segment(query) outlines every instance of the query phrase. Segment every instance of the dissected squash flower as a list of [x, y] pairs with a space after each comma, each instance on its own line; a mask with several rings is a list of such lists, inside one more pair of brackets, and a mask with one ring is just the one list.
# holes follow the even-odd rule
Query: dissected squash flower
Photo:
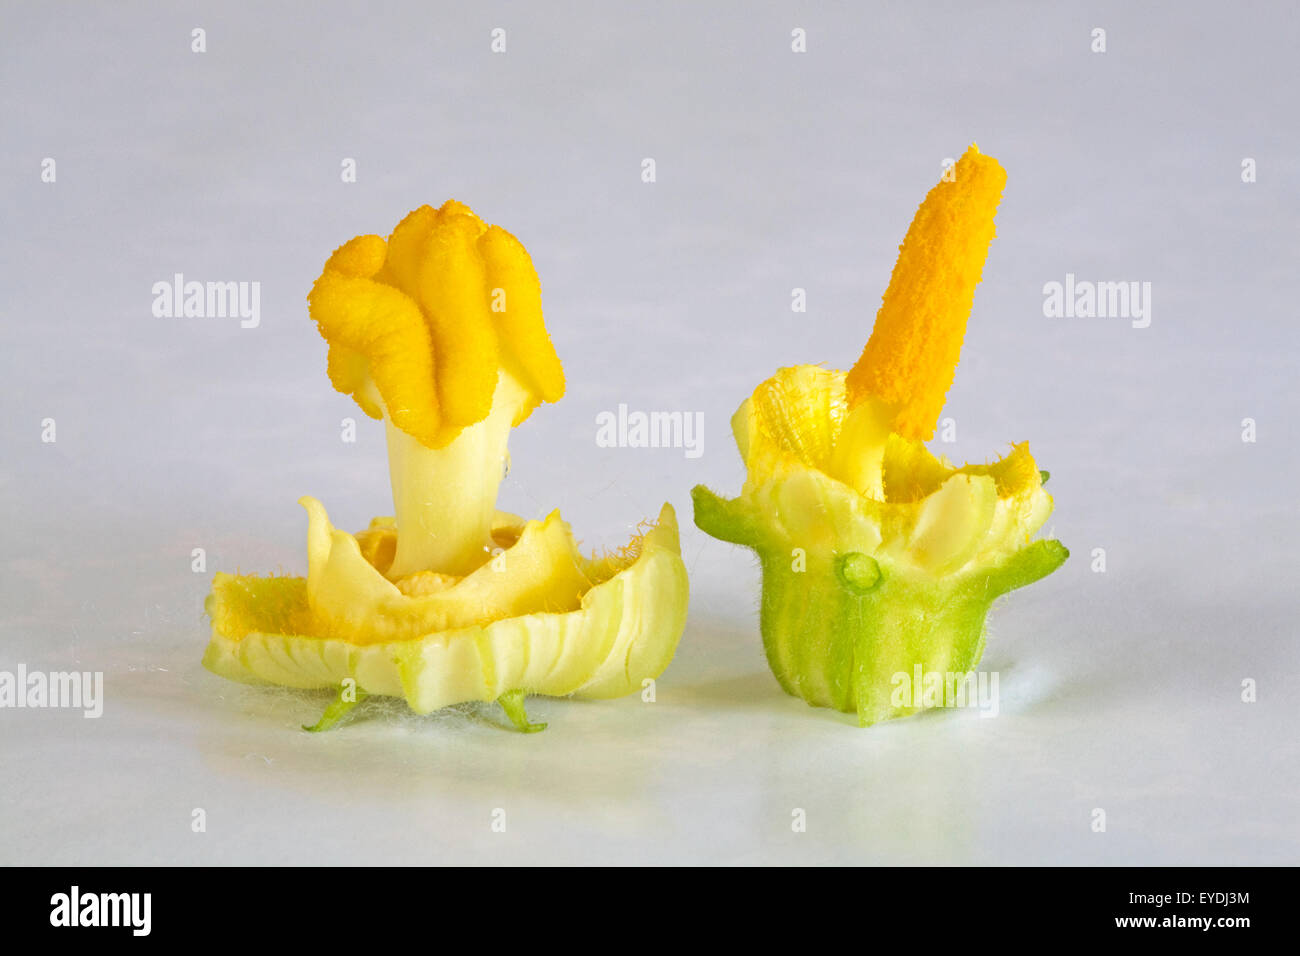
[[782, 369], [759, 386], [733, 417], [732, 428], [748, 472], [741, 497], [726, 501], [701, 485], [693, 489], [696, 525], [714, 537], [753, 548], [762, 562], [761, 628], [769, 664], [784, 690], [813, 704], [856, 713], [863, 726], [933, 705], [918, 692], [899, 695], [919, 664], [925, 674], [964, 675], [975, 669], [984, 649], [986, 614], [996, 597], [1046, 576], [1062, 564], [1069, 553], [1057, 540], [1030, 541], [1052, 511], [1052, 501], [1026, 443], [993, 464], [956, 467], [926, 450], [954, 376], [972, 298], [994, 233], [993, 220], [1006, 178], [1001, 165], [972, 146], [955, 167], [955, 177], [932, 189], [911, 223], [866, 349], [847, 374], [807, 365]]
[[526, 521], [494, 507], [508, 457], [507, 436], [542, 402], [556, 402], [565, 392], [564, 372], [544, 326], [539, 280], [523, 244], [498, 226], [487, 226], [465, 205], [450, 200], [438, 210], [423, 205], [401, 221], [389, 238], [361, 235], [334, 251], [308, 297], [310, 313], [329, 346], [328, 373], [335, 388], [353, 397], [366, 414], [385, 421], [395, 517], [377, 519], [356, 536], [333, 528], [320, 501], [300, 499], [308, 514], [308, 576], [303, 578], [216, 575], [206, 607], [214, 626], [204, 665], [229, 679], [304, 688], [340, 687], [340, 697], [313, 730], [331, 725], [366, 694], [402, 697], [420, 714], [459, 702], [498, 700], [519, 729], [534, 730], [523, 711], [523, 695], [614, 697], [636, 690], [667, 668], [684, 627], [688, 589], [673, 509], [665, 503], [657, 523], [618, 554], [591, 559], [580, 554], [568, 525], [554, 512], [543, 521]]

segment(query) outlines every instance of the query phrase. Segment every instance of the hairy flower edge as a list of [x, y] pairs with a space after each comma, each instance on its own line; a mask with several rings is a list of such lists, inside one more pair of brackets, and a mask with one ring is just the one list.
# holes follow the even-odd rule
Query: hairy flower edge
[[415, 713], [425, 714], [454, 704], [472, 701], [516, 701], [516, 694], [608, 699], [640, 690], [645, 680], [659, 677], [671, 661], [685, 626], [689, 589], [674, 510], [666, 503], [656, 524], [633, 543], [634, 558], [582, 595], [580, 608], [565, 612], [537, 612], [403, 639], [364, 644], [300, 632], [312, 622], [305, 578], [217, 574], [206, 607], [214, 626], [202, 663], [213, 673], [243, 683], [310, 689], [336, 688], [349, 678], [366, 694], [403, 698]]

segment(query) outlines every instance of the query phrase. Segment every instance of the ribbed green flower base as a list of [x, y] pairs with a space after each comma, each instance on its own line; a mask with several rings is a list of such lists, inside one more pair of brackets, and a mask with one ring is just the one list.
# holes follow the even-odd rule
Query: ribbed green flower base
[[793, 560], [791, 542], [774, 539], [742, 502], [724, 500], [701, 485], [693, 490], [696, 525], [711, 536], [754, 549], [762, 563], [761, 629], [768, 663], [784, 690], [812, 704], [856, 714], [862, 727], [924, 709], [918, 689], [898, 702], [899, 675], [907, 675], [908, 687], [917, 665], [927, 674], [964, 674], [975, 669], [983, 653], [985, 618], [996, 597], [1048, 575], [1066, 560], [1069, 551], [1058, 541], [1040, 540], [1020, 550], [1000, 564], [936, 578], [879, 563], [872, 556], [853, 551], [806, 551]]

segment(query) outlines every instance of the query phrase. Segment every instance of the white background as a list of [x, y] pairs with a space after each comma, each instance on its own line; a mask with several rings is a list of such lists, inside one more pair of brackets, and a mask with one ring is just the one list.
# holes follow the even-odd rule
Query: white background
[[[108, 700], [99, 721], [72, 711], [0, 710], [0, 863], [666, 863], [1295, 863], [1299, 857], [1296, 688], [1298, 226], [1297, 19], [1290, 5], [790, 4], [300, 4], [5, 5], [0, 33], [0, 283], [0, 668], [103, 670]], [[304, 297], [330, 250], [358, 232], [386, 233], [411, 207], [452, 196], [521, 237], [542, 274], [548, 326], [566, 366], [570, 393], [516, 430], [502, 507], [535, 518], [558, 506], [588, 547], [617, 546], [667, 498], [678, 508], [693, 591], [689, 624], [655, 703], [530, 700], [545, 734], [515, 735], [489, 706], [414, 718], [401, 704], [370, 703], [336, 733], [304, 735], [328, 696], [243, 688], [203, 671], [201, 606], [213, 570], [305, 571], [303, 493], [318, 496], [346, 529], [391, 511], [382, 430], [331, 389]], [[744, 476], [726, 422], [744, 395], [779, 366], [812, 361], [846, 369], [861, 351], [911, 214], [941, 170], [973, 140], [1005, 165], [1010, 178], [948, 409], [959, 440], [935, 449], [957, 460], [986, 460], [1025, 438], [1051, 478], [1057, 509], [1046, 529], [1074, 552], [1060, 572], [995, 607], [983, 669], [1000, 672], [1001, 716], [951, 711], [859, 730], [850, 718], [785, 697], [767, 671], [757, 630], [758, 569], [748, 553], [705, 537], [690, 524], [689, 487], [698, 482], [735, 495]], [[153, 318], [151, 285], [178, 272], [192, 279], [260, 281], [261, 327], [242, 330], [236, 320]], [[618, 406], [704, 413], [705, 452], [596, 448], [595, 416]], [[1044, 318], [1042, 286], [1065, 277], [1152, 282], [1152, 322]], [[360, 419], [357, 443], [339, 441], [341, 418]], [[507, 53], [490, 53], [491, 28], [507, 29]], [[791, 314], [793, 287], [807, 289], [808, 313]], [[209, 574], [189, 570], [194, 547], [206, 548]], [[807, 29], [808, 53], [791, 53], [792, 28]], [[192, 28], [207, 29], [207, 53], [190, 52]], [[356, 158], [359, 182], [340, 182], [343, 158]], [[57, 183], [40, 182], [42, 158], [56, 158]], [[1107, 53], [1091, 53], [1093, 27], [1107, 29]], [[656, 159], [658, 182], [640, 182], [642, 158]], [[1258, 161], [1258, 182], [1241, 182], [1242, 158]], [[1258, 681], [1258, 703], [1241, 702], [1243, 679]], [[57, 443], [41, 443], [42, 419], [56, 419]], [[1242, 443], [1244, 417], [1258, 421], [1258, 442]], [[1090, 570], [1092, 549], [1106, 549], [1106, 573]], [[807, 833], [791, 832], [793, 809], [807, 811]], [[191, 833], [191, 811], [202, 807], [208, 832]], [[493, 809], [507, 811], [506, 833], [490, 831]], [[1106, 810], [1107, 832], [1091, 831], [1093, 808]]]

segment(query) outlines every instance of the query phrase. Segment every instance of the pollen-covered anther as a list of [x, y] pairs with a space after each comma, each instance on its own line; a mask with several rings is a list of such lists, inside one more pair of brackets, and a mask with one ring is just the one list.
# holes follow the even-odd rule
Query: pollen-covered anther
[[909, 226], [871, 335], [862, 354], [847, 376], [848, 401], [853, 407], [872, 395], [893, 412], [893, 431], [908, 439], [931, 440], [947, 393], [953, 381], [968, 318], [994, 232], [994, 218], [1007, 177], [997, 160], [971, 146], [946, 178], [930, 191]]

